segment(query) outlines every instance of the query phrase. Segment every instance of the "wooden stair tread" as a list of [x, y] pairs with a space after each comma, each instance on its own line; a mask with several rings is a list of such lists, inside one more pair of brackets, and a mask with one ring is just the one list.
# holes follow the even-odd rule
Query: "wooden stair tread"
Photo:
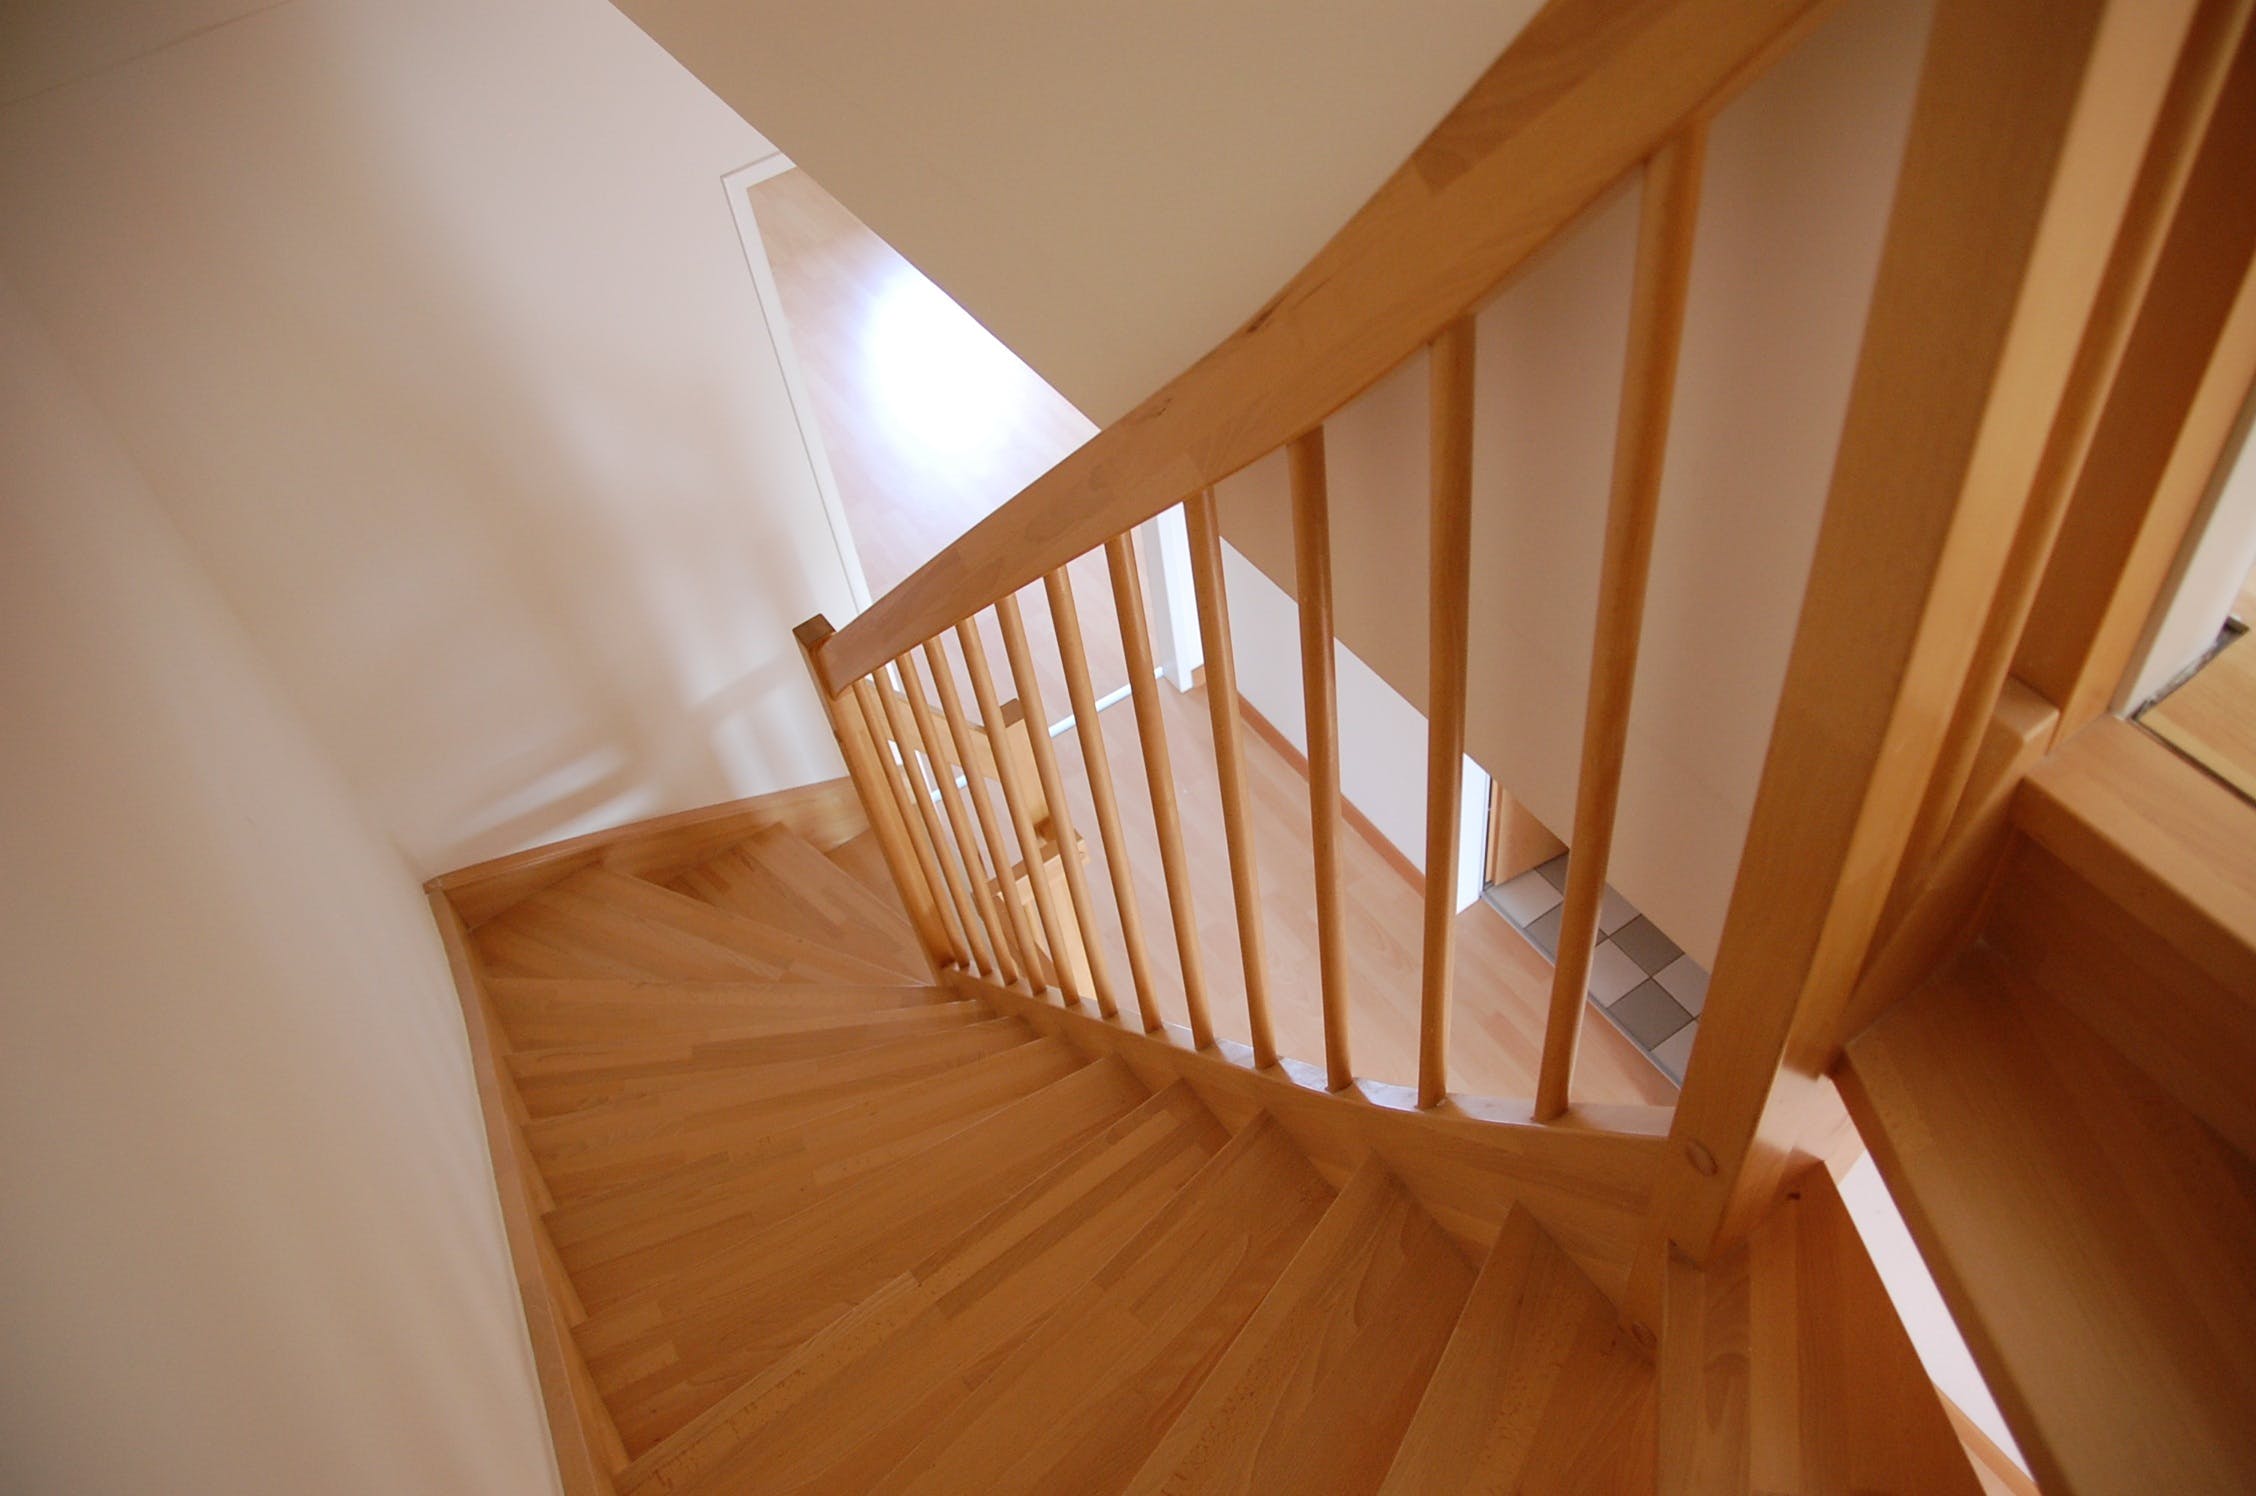
[[[688, 942], [728, 954], [769, 975], [800, 979], [821, 978], [864, 984], [928, 982], [931, 977], [898, 970], [835, 947], [834, 938], [821, 931], [807, 932], [765, 916], [757, 917], [727, 910], [648, 880], [599, 867], [584, 869], [529, 900], [526, 904], [581, 909], [596, 905]], [[700, 974], [675, 970], [681, 976]]]
[[991, 1018], [983, 1022], [905, 1036], [850, 1049], [749, 1064], [737, 1068], [621, 1081], [610, 1097], [558, 1113], [531, 1116], [525, 1124], [528, 1140], [544, 1158], [566, 1157], [578, 1146], [625, 1146], [666, 1133], [744, 1133], [763, 1124], [780, 1129], [835, 1112], [885, 1089], [947, 1072], [956, 1072], [1034, 1041], [1036, 1034], [1020, 1020]]
[[1138, 1232], [1227, 1140], [1227, 1134], [1179, 1082], [1123, 1117], [952, 1242], [913, 1267], [621, 1473], [619, 1491], [862, 1492], [911, 1448], [934, 1419], [969, 1395], [985, 1368]]
[[945, 987], [801, 982], [679, 982], [641, 978], [489, 977], [485, 986], [513, 1047], [520, 1049], [563, 1047], [685, 1034], [702, 1035], [715, 1027], [748, 1018], [835, 1014], [956, 1001], [960, 995]]
[[[690, 1260], [725, 1247], [735, 1236], [804, 1207], [811, 1193], [803, 1189], [777, 1190], [775, 1168], [725, 1158], [667, 1176], [664, 1187], [638, 1190], [631, 1203], [633, 1217], [611, 1230], [594, 1234], [568, 1233], [556, 1246], [588, 1308], [595, 1309], [633, 1293], [666, 1261]], [[904, 1077], [885, 1076], [856, 1087], [850, 1096], [834, 1093], [807, 1097], [796, 1106], [763, 1098], [759, 1118], [765, 1125], [788, 1124], [835, 1113], [841, 1104], [876, 1099], [904, 1084]], [[944, 1126], [929, 1139], [936, 1143], [954, 1127]]]
[[1618, 1326], [1615, 1308], [1524, 1208], [1513, 1207], [1476, 1281], [1381, 1490], [1389, 1496], [1436, 1496], [1465, 1491], [1652, 1491], [1654, 1478], [1652, 1370]]
[[1453, 1241], [1379, 1162], [1371, 1159], [1357, 1170], [1129, 1487], [1130, 1496], [1290, 1492], [1300, 1496], [1366, 1496], [1379, 1488], [1476, 1276]]
[[939, 1048], [965, 1044], [964, 1031], [1002, 1023], [984, 1003], [968, 1001], [829, 1016], [802, 1015], [713, 1026], [708, 1036], [519, 1051], [511, 1057], [511, 1072], [528, 1109], [540, 1117], [556, 1115], [602, 1102], [722, 1094], [749, 1078], [745, 1072], [774, 1070], [776, 1077], [833, 1070], [845, 1075], [868, 1063], [871, 1051], [922, 1043]]
[[1119, 1060], [1091, 1063], [955, 1133], [945, 1146], [898, 1160], [783, 1220], [738, 1236], [719, 1252], [669, 1273], [628, 1300], [591, 1316], [574, 1331], [629, 1453], [639, 1455], [849, 1310], [888, 1280], [953, 1238], [1105, 1127], [1143, 1103], [1150, 1095]]
[[682, 980], [778, 980], [791, 972], [787, 961], [755, 954], [753, 950], [716, 941], [663, 920], [653, 920], [634, 906], [639, 897], [631, 886], [624, 902], [618, 897], [622, 885], [636, 885], [714, 915], [719, 911], [637, 880], [595, 866], [575, 872], [524, 899], [473, 933], [489, 970], [505, 975], [645, 977]]
[[874, 832], [865, 831], [826, 851], [824, 855], [836, 866], [891, 905], [898, 908], [898, 895]]
[[2256, 1168], [2064, 1009], [2023, 985], [1987, 948], [1972, 948], [1849, 1045], [1842, 1091], [2040, 1486], [2049, 1490], [2256, 1490]]
[[565, 1230], [575, 1207], [658, 1184], [662, 1173], [716, 1158], [731, 1159], [746, 1169], [746, 1183], [789, 1194], [814, 1190], [857, 1165], [886, 1161], [924, 1146], [936, 1129], [951, 1128], [1069, 1073], [1084, 1059], [1062, 1040], [1044, 1037], [871, 1094], [795, 1109], [788, 1116], [756, 1110], [741, 1118], [724, 1114], [661, 1117], [654, 1126], [628, 1126], [616, 1135], [591, 1138], [571, 1134], [559, 1123], [536, 1121], [524, 1131], [557, 1203], [554, 1230]]
[[673, 879], [667, 886], [728, 911], [768, 920], [836, 944], [849, 944], [877, 963], [893, 967], [919, 981], [929, 974], [897, 898], [879, 894], [801, 838], [778, 826], [762, 831]]
[[1752, 1238], [1703, 1269], [1679, 1258], [1670, 1265], [1658, 1376], [1661, 1462], [1671, 1491], [1895, 1491], [1978, 1496], [1983, 1489], [1946, 1406], [1922, 1364], [1826, 1168], [1809, 1169]]
[[1128, 1244], [1035, 1330], [969, 1398], [938, 1423], [873, 1492], [1120, 1492], [1277, 1279], [1330, 1203], [1332, 1192], [1274, 1122], [1263, 1115], [1248, 1125]]

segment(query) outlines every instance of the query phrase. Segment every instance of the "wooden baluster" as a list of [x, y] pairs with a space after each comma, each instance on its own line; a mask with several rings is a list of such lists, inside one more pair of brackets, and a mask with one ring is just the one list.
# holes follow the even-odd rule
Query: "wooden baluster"
[[[1028, 796], [1013, 755], [1002, 750], [1000, 734], [1002, 717], [989, 664], [975, 621], [966, 619], [955, 628], [982, 721], [996, 750], [995, 756], [1000, 782], [1052, 966], [1050, 977], [1070, 1000], [1076, 998], [1065, 963], [1068, 948], [1046, 874], [1041, 841], [1028, 808]], [[1015, 877], [1006, 870], [1003, 881], [1013, 884]]]
[[1223, 571], [1220, 534], [1212, 489], [1203, 490], [1185, 501], [1195, 593], [1203, 643], [1205, 683], [1212, 726], [1245, 983], [1251, 1041], [1259, 1068], [1275, 1065], [1278, 1059], [1268, 1003], [1265, 950], [1255, 849], [1245, 778], [1237, 687]]
[[1292, 441], [1287, 448], [1291, 491], [1305, 709], [1322, 1008], [1328, 1085], [1335, 1091], [1347, 1087], [1354, 1079], [1349, 1050], [1348, 999], [1337, 833], [1341, 818], [1328, 505], [1323, 433], [1319, 426]]
[[904, 769], [906, 750], [900, 751], [882, 703], [891, 686], [867, 676], [854, 683], [853, 690], [863, 721], [872, 739], [925, 886], [929, 890], [948, 950], [949, 964], [970, 967], [970, 951], [946, 892], [946, 885], [924, 821], [914, 812], [915, 795]]
[[[966, 758], [959, 746], [953, 757], [943, 750], [949, 740], [943, 738], [940, 724], [925, 694], [912, 651], [897, 662], [913, 718], [924, 741], [929, 764], [941, 792], [941, 799], [958, 855], [966, 872], [972, 904], [984, 927], [994, 969], [1006, 983], [1017, 979], [1017, 967], [1010, 949], [1008, 932], [996, 904], [957, 777], [955, 760]], [[964, 776], [968, 785], [972, 777], [967, 766]]]
[[1138, 726], [1185, 993], [1189, 1022], [1197, 1048], [1213, 1046], [1195, 914], [1195, 895], [1189, 881], [1174, 780], [1140, 580], [1129, 534], [1107, 540], [1105, 550], [1113, 587], [1133, 705]]
[[1534, 1114], [1539, 1121], [1555, 1120], [1569, 1107], [1572, 1074], [1613, 836], [1695, 228], [1704, 148], [1704, 128], [1694, 127], [1657, 152], [1646, 168], [1629, 336], [1604, 549], [1568, 880]]
[[984, 948], [961, 871], [950, 853], [950, 847], [918, 759], [922, 745], [901, 690], [881, 675], [878, 695], [891, 723], [910, 794], [934, 854], [936, 864], [958, 926], [964, 936], [968, 967], [977, 973], [989, 969], [991, 955]]
[[1101, 1015], [1110, 1018], [1118, 1015], [1117, 1001], [1097, 939], [1098, 932], [1088, 886], [1053, 746], [1047, 728], [1047, 716], [1016, 595], [998, 602], [997, 614], [1013, 676], [1027, 718], [1028, 742], [1045, 796], [1087, 968]]
[[1468, 665], [1474, 348], [1474, 328], [1469, 317], [1445, 329], [1430, 347], [1430, 612], [1427, 800], [1418, 1104], [1433, 1108], [1445, 1099], [1457, 905], [1455, 874], [1459, 858]]
[[1148, 949], [1133, 888], [1131, 865], [1092, 684], [1089, 675], [1081, 628], [1068, 572], [1062, 567], [1045, 576], [1045, 586], [1079, 738], [1082, 746], [1101, 839], [1104, 846], [1141, 1019], [1146, 1032], [1157, 1033], [1164, 1029], [1150, 973]]
[[859, 708], [841, 710], [851, 690], [834, 698], [822, 684], [813, 664], [813, 652], [833, 631], [826, 618], [817, 615], [795, 629], [795, 636], [852, 779], [879, 850], [906, 909], [919, 944], [935, 973], [949, 961], [949, 944], [931, 885], [924, 884], [902, 816], [905, 810], [892, 796], [878, 758], [886, 751], [871, 738]]
[[995, 888], [998, 892], [1011, 946], [1015, 949], [1018, 974], [1037, 995], [1047, 988], [1012, 870], [1013, 865], [987, 791], [986, 778], [976, 764], [971, 746], [972, 733], [940, 640], [934, 639], [923, 646], [951, 738], [964, 771], [967, 793], [991, 862], [996, 871]]

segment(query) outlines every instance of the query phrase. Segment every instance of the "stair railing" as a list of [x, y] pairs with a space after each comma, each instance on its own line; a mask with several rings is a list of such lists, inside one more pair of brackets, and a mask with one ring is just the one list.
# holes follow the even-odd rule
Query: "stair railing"
[[[1288, 454], [1302, 661], [1326, 1079], [1333, 1091], [1354, 1083], [1337, 843], [1340, 795], [1324, 420], [1423, 349], [1432, 389], [1429, 736], [1418, 1104], [1447, 1106], [1454, 897], [1467, 675], [1474, 312], [1590, 204], [1641, 167], [1643, 198], [1565, 909], [1532, 1121], [1565, 1117], [1614, 822], [1699, 197], [1706, 122], [1825, 8], [1818, 0], [1552, 0], [1369, 203], [1248, 324], [837, 632], [813, 619], [800, 640], [885, 854], [935, 964], [1117, 1013], [1130, 996], [1147, 1033], [1164, 1025], [1067, 565], [1102, 549], [1112, 585], [1192, 1042], [1216, 1042], [1131, 530], [1167, 507], [1185, 505], [1255, 1063], [1276, 1063], [1213, 485], [1275, 450]], [[1851, 1032], [1852, 994], [1893, 900], [1920, 886], [1942, 854], [1914, 833], [1973, 799], [1963, 777], [1929, 792], [2013, 704], [1984, 673], [1984, 616], [2043, 555], [2013, 548], [2121, 224], [2171, 210], [2173, 198], [2133, 195], [2196, 13], [2231, 9], [2230, 0], [1940, 0], [1811, 581], [1703, 1019], [1626, 1307], [1636, 1326], [1657, 1323], [1659, 1278], [1672, 1246], [1701, 1261], [1766, 1208], [1810, 1122], [1803, 1103]], [[1043, 876], [1029, 879], [1032, 919], [1014, 896], [1000, 826], [975, 793], [968, 816], [952, 793], [966, 729], [997, 730], [1001, 714], [981, 635], [990, 613], [1026, 713], [1044, 721], [1018, 593], [1039, 580], [1053, 620], [1129, 967], [1126, 994], [1106, 965], [1080, 859], [1062, 857], [1063, 901]], [[1060, 846], [1077, 845], [1047, 734], [1032, 733], [1032, 758]], [[1035, 846], [1023, 774], [1001, 755], [994, 764], [1023, 860]], [[954, 633], [979, 714], [961, 711], [940, 642]], [[942, 702], [945, 735], [921, 704], [920, 652]]]

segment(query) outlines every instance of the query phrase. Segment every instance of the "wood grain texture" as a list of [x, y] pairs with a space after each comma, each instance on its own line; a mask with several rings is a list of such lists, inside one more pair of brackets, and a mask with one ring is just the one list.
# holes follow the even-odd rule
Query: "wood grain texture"
[[1005, 983], [1018, 980], [1018, 963], [1012, 948], [1010, 930], [1002, 917], [998, 889], [1008, 898], [1008, 890], [1003, 887], [1007, 864], [997, 864], [991, 871], [982, 858], [983, 842], [976, 833], [954, 765], [956, 754], [942, 722], [925, 693], [917, 666], [917, 652], [912, 651], [897, 662], [908, 709], [926, 754], [928, 768], [938, 787], [955, 857], [963, 868], [973, 909], [978, 914], [983, 937], [983, 955]]
[[536, 1202], [538, 1169], [517, 1140], [501, 1062], [508, 1044], [490, 1020], [468, 928], [443, 891], [435, 887], [427, 894], [462, 1007], [511, 1264], [525, 1316], [545, 1416], [565, 1496], [613, 1496], [616, 1465], [608, 1456], [620, 1443], [605, 1407], [588, 1386], [566, 1314], [560, 1308], [560, 1287], [548, 1275]]
[[1653, 1372], [1616, 1322], [1614, 1308], [1527, 1212], [1511, 1212], [1483, 1266], [1381, 1489], [1388, 1496], [1444, 1496], [1458, 1492], [1515, 1491], [1629, 1492], [1653, 1486]]
[[1436, 870], [1422, 887], [1420, 1054], [1418, 1086], [1422, 1105], [1438, 1105], [1448, 1092], [1448, 1045], [1454, 973], [1456, 912], [1469, 648], [1475, 333], [1469, 318], [1446, 329], [1430, 348], [1429, 682], [1428, 689], [1425, 868]]
[[[2232, 73], [2234, 93], [2256, 99], [2256, 53], [2239, 46], [2252, 9], [2251, 0], [2202, 0], [2169, 86], [2032, 483], [2032, 487], [1909, 840], [1892, 913], [1941, 848], [1978, 755], [2050, 563], [2079, 473], [2084, 466], [2141, 310], [2148, 298], [2183, 295], [2184, 287], [2154, 287], [2153, 278], [2169, 235], [2183, 213], [2198, 219], [2215, 210], [2197, 200], [2188, 207], [2183, 199]], [[2204, 191], [2216, 191], [2213, 171], [2204, 175]], [[2228, 134], [2231, 115], [2247, 101], [2224, 108]], [[2052, 699], [2071, 702], [2073, 693]]]
[[1126, 535], [1107, 540], [1105, 547], [1150, 802], [1177, 949], [1178, 965], [1189, 1024], [1202, 1047], [1213, 1042], [1194, 892], [1189, 878], [1175, 775], [1158, 688], [1142, 588], [1132, 540]]
[[1086, 771], [1087, 785], [1106, 857], [1126, 957], [1137, 999], [1139, 1015], [1147, 1031], [1161, 1026], [1148, 949], [1119, 807], [1070, 575], [1062, 567], [1044, 576], [1044, 584]]
[[1992, 952], [1972, 949], [1850, 1045], [1841, 1084], [1881, 1171], [2042, 1489], [2061, 1492], [2249, 1490], [2256, 1476], [2256, 1169], [2070, 1015], [2027, 988]]
[[1224, 578], [1221, 538], [1212, 489], [1205, 489], [1184, 502], [1204, 660], [1204, 687], [1209, 706], [1248, 1016], [1249, 1037], [1259, 1065], [1275, 1064], [1277, 1052], [1268, 1001], [1266, 945], [1262, 924], [1258, 864], [1247, 788], [1234, 651]]
[[992, 1364], [1140, 1232], [1226, 1141], [1227, 1135], [1184, 1089], [1176, 1086], [1117, 1121], [985, 1219], [913, 1267], [621, 1474], [622, 1491], [677, 1490], [858, 1493], [867, 1490], [910, 1450], [932, 1422], [962, 1403]]
[[1026, 741], [1051, 819], [1051, 834], [1062, 851], [1056, 860], [1073, 916], [1073, 928], [1061, 931], [1061, 939], [1087, 966], [1085, 975], [1076, 968], [1072, 996], [1085, 999], [1093, 994], [1101, 1013], [1117, 1013], [1117, 998], [1102, 951], [1093, 938], [1095, 915], [1062, 778], [1047, 726], [1048, 718], [1028, 638], [1015, 596], [998, 602], [996, 612], [1020, 698], [1037, 726], [1028, 733]]
[[1333, 1194], [1277, 1126], [1263, 1118], [1242, 1129], [1158, 1216], [1049, 1317], [960, 1407], [936, 1424], [888, 1478], [870, 1488], [874, 1496], [949, 1496], [964, 1491], [1043, 1493], [1070, 1491], [1092, 1496], [1124, 1490], [1157, 1441], [1270, 1289], [1323, 1213]]
[[905, 973], [913, 981], [929, 980], [929, 969], [888, 876], [881, 873], [882, 894], [852, 877], [802, 838], [782, 828], [767, 828], [668, 881], [665, 886], [736, 914], [826, 941], [833, 948]]
[[1725, 1267], [1724, 1293], [1745, 1296], [1748, 1324], [1747, 1485], [1728, 1489], [1822, 1493], [1896, 1492], [1921, 1496], [1981, 1496], [1973, 1465], [1823, 1165], [1806, 1169], [1769, 1218], [1743, 1248], [1744, 1268]]
[[963, 938], [968, 963], [982, 972], [999, 971], [984, 925], [976, 918], [973, 885], [984, 881], [969, 863], [969, 850], [955, 842], [935, 801], [933, 784], [944, 778], [939, 757], [925, 746], [924, 727], [906, 690], [912, 656], [906, 654], [890, 668], [900, 671], [901, 686], [891, 684], [891, 677], [882, 675], [872, 684], [898, 754], [907, 790], [939, 872], [946, 895], [942, 908], [953, 915], [951, 929]]
[[2063, 708], [2062, 732], [2070, 734], [2110, 707], [2191, 523], [2233, 448], [2256, 361], [2256, 205], [2245, 190], [2246, 163], [2256, 148], [2256, 61], [2245, 33], [2209, 127], [2080, 469], [2037, 597], [2015, 654], [2014, 672]]
[[1382, 1165], [1368, 1160], [1353, 1176], [1128, 1487], [1129, 1496], [1257, 1496], [1286, 1491], [1313, 1496], [1369, 1496], [1378, 1489], [1470, 1290], [1475, 1273], [1454, 1244]]
[[445, 894], [471, 930], [523, 898], [581, 868], [601, 862], [636, 875], [663, 878], [688, 867], [766, 827], [784, 825], [820, 848], [835, 846], [868, 828], [861, 799], [847, 778], [656, 817], [456, 869], [430, 880], [426, 887]]
[[1377, 1156], [1471, 1255], [1485, 1255], [1514, 1204], [1525, 1205], [1611, 1297], [1621, 1293], [1664, 1149], [1668, 1113], [1658, 1107], [1581, 1105], [1555, 1124], [1533, 1125], [1531, 1103], [1454, 1098], [1440, 1108], [1419, 1108], [1414, 1089], [1362, 1080], [1345, 1092], [1330, 1092], [1321, 1069], [1289, 1059], [1265, 1070], [1254, 1066], [1250, 1050], [1226, 1040], [1210, 1050], [1196, 1049], [1186, 1031], [1173, 1025], [1156, 1035], [1041, 1004], [958, 973], [949, 979], [957, 991], [980, 996], [998, 1011], [1022, 1016], [1039, 1031], [1064, 1036], [1086, 1054], [1118, 1056], [1154, 1089], [1183, 1080], [1222, 1121], [1235, 1127], [1265, 1113], [1280, 1123], [1329, 1180], [1343, 1185], [1367, 1156]]
[[1701, 1261], [1759, 1221], [1788, 1175], [1937, 756], [1977, 638], [1964, 621], [1985, 614], [2194, 7], [2191, 1], [1998, 5], [1947, 0], [1937, 10], [1842, 439], [1776, 722], [1674, 1131], [1683, 1152], [1663, 1177], [1659, 1207], [1632, 1292], [1633, 1314], [1650, 1324], [1671, 1242]]
[[1017, 879], [1007, 876], [1014, 863], [988, 793], [988, 778], [1001, 776], [1001, 765], [989, 754], [991, 769], [982, 767], [968, 750], [976, 732], [965, 713], [945, 653], [937, 639], [926, 643], [924, 650], [959, 763], [966, 765], [965, 791], [976, 817], [979, 831], [996, 875], [995, 884], [1015, 969], [1010, 975], [1039, 993], [1046, 987], [1026, 911], [1026, 900], [1020, 896]]
[[1710, 115], [1823, 7], [1808, 0], [1646, 0], [1626, 8], [1607, 0], [1557, 0], [1543, 9], [1357, 215], [1252, 319], [1175, 380], [1065, 459], [886, 596], [824, 647], [820, 663], [832, 685], [862, 677], [915, 641], [929, 637], [1306, 432], [1473, 307], [1633, 167], [1689, 121]]
[[[883, 881], [908, 915], [926, 971], [936, 974], [948, 961], [952, 948], [939, 913], [933, 885], [926, 883], [904, 818], [906, 811], [891, 794], [890, 752], [873, 732], [859, 692], [834, 695], [822, 687], [811, 651], [832, 632], [828, 619], [818, 613], [794, 629], [803, 664], [822, 704], [834, 739], [848, 767], [850, 783], [864, 812], [867, 834], [886, 875]], [[826, 849], [826, 855], [854, 844], [852, 839]]]
[[822, 1209], [805, 1211], [734, 1239], [724, 1250], [688, 1263], [619, 1305], [594, 1315], [575, 1332], [630, 1453], [638, 1456], [939, 1245], [948, 1241], [1144, 1099], [1146, 1094], [1120, 1067], [1098, 1064], [1003, 1107], [956, 1133], [945, 1148], [930, 1149], [863, 1176], [853, 1190], [828, 1197]]
[[936, 970], [970, 962], [970, 948], [958, 920], [926, 820], [915, 810], [916, 796], [881, 696], [886, 695], [874, 680], [855, 681], [851, 693], [886, 787], [888, 797], [918, 873], [906, 886], [918, 892], [920, 902], [930, 911], [930, 920], [939, 939], [932, 952]]
[[[1006, 754], [997, 761], [999, 781], [1021, 856], [1017, 865], [1030, 871], [1041, 866], [1043, 845], [1033, 810], [1040, 787], [1029, 782], [1016, 758]], [[1047, 878], [1030, 876], [1022, 883], [1014, 877], [1005, 891], [1006, 899], [1014, 904], [1030, 895], [1054, 977], [1058, 960], [1070, 947], [1052, 887]], [[1001, 709], [987, 654], [976, 629], [968, 621], [955, 629], [982, 723], [991, 731], [1001, 719]]]
[[1559, 1116], [1567, 1108], [1613, 840], [1692, 259], [1705, 157], [1705, 129], [1697, 125], [1662, 148], [1646, 166], [1628, 336], [1602, 556], [1589, 680], [1566, 886], [1537, 1104], [1539, 1117]]
[[2141, 717], [2142, 724], [2245, 797], [2256, 802], [2256, 650], [2243, 635], [2227, 645], [2192, 678]]
[[1325, 1066], [1332, 1090], [1343, 1089], [1355, 1079], [1350, 1048], [1348, 963], [1345, 952], [1338, 834], [1342, 805], [1340, 777], [1328, 490], [1322, 428], [1318, 427], [1296, 438], [1288, 447], [1309, 803], [1310, 842], [1314, 866], [1312, 901], [1317, 927]]

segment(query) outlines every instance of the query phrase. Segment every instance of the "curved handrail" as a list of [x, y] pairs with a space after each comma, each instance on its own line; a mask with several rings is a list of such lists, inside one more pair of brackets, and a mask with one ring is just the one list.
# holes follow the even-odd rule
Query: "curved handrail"
[[1710, 115], [1825, 7], [1827, 0], [1551, 0], [1403, 165], [1278, 295], [1196, 364], [1028, 486], [821, 645], [814, 657], [824, 687], [836, 693], [956, 623], [1310, 430], [1486, 297], [1600, 195], [1678, 132]]

